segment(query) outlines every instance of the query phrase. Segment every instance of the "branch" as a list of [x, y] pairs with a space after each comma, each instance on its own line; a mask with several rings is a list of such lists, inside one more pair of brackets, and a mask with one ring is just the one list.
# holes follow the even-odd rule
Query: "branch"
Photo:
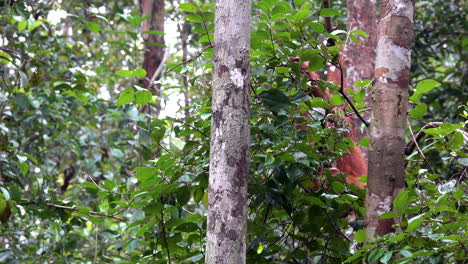
[[365, 127], [369, 127], [369, 123], [361, 116], [359, 112], [351, 101], [347, 96], [344, 91], [344, 81], [343, 70], [340, 63], [336, 64], [338, 65], [334, 65], [340, 70], [340, 86], [339, 93], [344, 97], [347, 102], [351, 107], [360, 120], [367, 126]]
[[180, 63], [169, 69], [166, 73], [167, 74], [168, 74], [174, 70], [176, 68], [182, 65], [184, 65], [188, 63], [201, 56], [207, 49], [212, 47], [212, 45], [207, 45], [198, 53], [192, 57], [188, 59], [187, 60]]
[[[118, 217], [113, 215], [107, 215], [97, 212], [93, 211], [89, 211], [89, 215], [99, 217], [106, 218], [110, 218], [121, 221], [125, 221], [126, 219], [122, 217]], [[51, 203], [46, 203], [46, 205], [51, 207], [63, 209], [74, 211], [79, 211], [79, 209], [72, 207], [60, 205], [55, 204]]]
[[[413, 140], [406, 145], [404, 153], [406, 155], [410, 155], [413, 151], [420, 139], [426, 135], [426, 134], [423, 130], [430, 128], [436, 128], [443, 124], [443, 122], [432, 122], [425, 124], [420, 130], [414, 137]], [[468, 142], [468, 133], [459, 129], [458, 129], [454, 131], [456, 131], [462, 133], [465, 142]]]

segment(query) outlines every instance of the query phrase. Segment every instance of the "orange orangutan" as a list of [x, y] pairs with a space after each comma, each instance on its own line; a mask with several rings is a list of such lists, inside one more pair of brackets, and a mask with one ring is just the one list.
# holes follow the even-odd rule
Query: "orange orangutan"
[[[346, 174], [346, 182], [357, 186], [362, 189], [365, 187], [366, 183], [362, 182], [359, 182], [359, 178], [364, 175], [367, 175], [367, 163], [364, 159], [360, 149], [356, 144], [355, 145], [353, 148], [349, 148], [349, 153], [344, 154], [341, 158], [336, 161], [336, 168], [330, 168], [331, 172], [335, 175], [341, 172]], [[315, 85], [314, 80], [320, 80], [320, 76], [314, 72], [307, 72], [308, 66], [308, 62], [304, 62], [301, 66], [301, 70], [306, 73], [309, 77], [313, 85]], [[352, 123], [350, 117], [346, 116], [342, 118], [348, 125], [349, 131], [345, 136], [349, 138], [355, 143], [357, 143], [353, 132]], [[327, 89], [324, 93], [320, 88], [316, 87], [311, 93], [316, 97], [320, 97], [324, 99], [330, 99], [330, 93]], [[340, 83], [341, 75], [338, 68], [336, 71], [329, 71], [328, 76], [328, 81]]]

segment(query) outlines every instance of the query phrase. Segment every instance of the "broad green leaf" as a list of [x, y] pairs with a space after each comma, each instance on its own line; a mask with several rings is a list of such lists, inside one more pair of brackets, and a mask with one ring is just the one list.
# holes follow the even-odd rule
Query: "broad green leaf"
[[18, 30], [20, 31], [24, 31], [22, 30], [26, 29], [27, 24], [27, 20], [22, 20], [18, 22]]
[[144, 78], [147, 74], [146, 70], [142, 69], [143, 68], [139, 68], [133, 71], [133, 76], [141, 78]]
[[257, 250], [257, 254], [261, 254], [262, 253], [264, 249], [264, 245], [261, 243], [259, 243]]
[[277, 112], [290, 106], [290, 101], [288, 97], [285, 93], [277, 89], [273, 89], [265, 91], [264, 91], [260, 94], [260, 98], [261, 98], [264, 105], [268, 107], [271, 111]]
[[344, 104], [344, 100], [342, 96], [340, 95], [335, 95], [330, 98], [330, 103], [333, 105], [340, 105]]
[[388, 263], [390, 261], [393, 254], [393, 253], [391, 250], [390, 252], [386, 252], [380, 259], [380, 262], [384, 264]]
[[317, 71], [321, 69], [325, 66], [325, 59], [317, 55], [315, 56], [314, 56], [309, 60], [309, 64], [308, 71], [311, 72]]
[[119, 70], [116, 72], [116, 76], [117, 75], [121, 77], [133, 77], [134, 75], [133, 71], [129, 70]]
[[376, 248], [370, 252], [367, 259], [369, 263], [373, 263], [375, 262], [382, 257], [385, 252], [385, 249], [380, 247], [379, 247], [377, 248]]
[[309, 22], [308, 24], [311, 28], [313, 30], [318, 33], [322, 33], [325, 29], [325, 26], [324, 28], [323, 24], [316, 22]]
[[398, 215], [394, 212], [386, 212], [382, 214], [379, 217], [379, 219], [388, 219], [396, 217]]
[[343, 193], [345, 191], [345, 187], [342, 183], [338, 181], [334, 181], [332, 184], [332, 188], [335, 192], [339, 193]]
[[117, 106], [119, 106], [119, 107], [125, 104], [127, 104], [131, 102], [135, 99], [135, 95], [134, 90], [133, 88], [128, 88], [124, 90], [123, 90], [120, 95], [117, 101]]
[[196, 4], [192, 3], [182, 3], [179, 5], [179, 9], [183, 10], [181, 11], [190, 12], [198, 12], [199, 10], [198, 6]]
[[94, 22], [85, 22], [86, 25], [90, 31], [94, 33], [98, 33], [100, 29], [100, 25], [98, 23]]
[[408, 220], [408, 223], [407, 232], [411, 232], [415, 230], [421, 226], [423, 218], [424, 219], [425, 214], [421, 214], [421, 215], [416, 216]]
[[339, 16], [340, 14], [337, 10], [329, 8], [322, 8], [320, 11], [320, 16], [325, 17]]
[[362, 138], [357, 144], [360, 146], [367, 147], [369, 147], [370, 138]]
[[358, 230], [355, 234], [354, 239], [355, 237], [356, 242], [361, 243], [365, 242], [367, 237], [366, 238], [366, 234], [365, 230], [361, 229], [362, 230]]
[[161, 35], [165, 35], [165, 33], [160, 31], [152, 30], [148, 30], [150, 31], [144, 31], [141, 33], [146, 34], [150, 34]]
[[415, 119], [421, 118], [426, 114], [427, 110], [427, 105], [424, 103], [420, 103], [416, 105], [416, 107], [411, 110], [410, 111], [410, 116]]
[[188, 14], [185, 18], [186, 21], [197, 23], [203, 23], [204, 20], [203, 19], [200, 15], [196, 14]]
[[404, 190], [396, 197], [393, 203], [395, 209], [397, 209], [400, 213], [404, 213], [408, 208], [409, 203], [409, 192], [408, 190]]
[[191, 191], [189, 186], [186, 185], [181, 187], [177, 190], [176, 198], [177, 196], [177, 201], [180, 206], [185, 206], [183, 205], [187, 204], [191, 197]]

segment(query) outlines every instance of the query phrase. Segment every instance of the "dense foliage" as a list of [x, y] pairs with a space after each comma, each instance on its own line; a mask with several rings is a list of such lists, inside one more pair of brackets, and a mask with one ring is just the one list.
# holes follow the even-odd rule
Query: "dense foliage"
[[[145, 18], [140, 17], [133, 1], [64, 1], [0, 1], [2, 33], [0, 37], [0, 211], [0, 263], [204, 263], [208, 177], [210, 118], [210, 81], [214, 21], [213, 4], [202, 1], [168, 4], [166, 20], [176, 25], [186, 19], [191, 25], [190, 44], [193, 58], [184, 64], [176, 51], [169, 59], [161, 80], [162, 98], [154, 98], [138, 82], [146, 73], [140, 68], [142, 49], [140, 25]], [[399, 231], [367, 243], [363, 226], [365, 190], [344, 183], [344, 175], [332, 176], [328, 167], [354, 144], [343, 135], [348, 130], [341, 117], [352, 111], [338, 92], [339, 84], [320, 81], [318, 86], [333, 92], [330, 101], [311, 97], [309, 80], [300, 71], [300, 62], [310, 61], [309, 70], [324, 72], [327, 64], [336, 65], [339, 46], [326, 46], [325, 40], [333, 37], [338, 45], [368, 35], [359, 30], [347, 32], [343, 23], [331, 34], [324, 32], [323, 17], [332, 17], [337, 21], [345, 21], [345, 8], [321, 9], [318, 2], [264, 0], [254, 3], [251, 62], [252, 70], [251, 160], [249, 186], [248, 263], [362, 263], [363, 258], [369, 263], [462, 263], [466, 258], [466, 177], [468, 164], [466, 122], [468, 115], [466, 88], [466, 64], [462, 53], [466, 46], [466, 37], [450, 25], [464, 26], [463, 7], [456, 1], [420, 1], [418, 8], [411, 103], [409, 141], [426, 122], [446, 122], [424, 130], [426, 135], [408, 156], [407, 175], [408, 188], [394, 201], [396, 211], [381, 218], [400, 216]], [[142, 106], [161, 100], [169, 107], [178, 103], [172, 98], [183, 93], [182, 75], [189, 78], [189, 116], [182, 115], [182, 109], [173, 116], [154, 117], [142, 111]], [[360, 91], [349, 91], [350, 98], [358, 109], [364, 109], [365, 89], [371, 82], [363, 80]], [[171, 49], [180, 50], [182, 45], [177, 41]], [[61, 18], [59, 10], [69, 14]]]

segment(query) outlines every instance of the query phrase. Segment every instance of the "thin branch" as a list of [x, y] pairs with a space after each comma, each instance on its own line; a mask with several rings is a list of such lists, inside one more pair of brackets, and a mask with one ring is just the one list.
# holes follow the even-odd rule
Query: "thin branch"
[[345, 99], [349, 105], [350, 105], [354, 112], [358, 117], [366, 126], [367, 127], [369, 127], [369, 124], [361, 115], [352, 102], [345, 93], [344, 88], [344, 81], [343, 70], [341, 65], [338, 61], [338, 64], [334, 65], [340, 70], [340, 87], [339, 92]]
[[[413, 151], [420, 139], [426, 135], [425, 131], [423, 130], [430, 128], [436, 128], [443, 124], [443, 122], [432, 122], [425, 124], [415, 136], [414, 140], [408, 143], [405, 148], [404, 154], [406, 155], [410, 155]], [[460, 129], [456, 129], [455, 131], [461, 133], [463, 137], [465, 142], [468, 142], [468, 133]]]
[[171, 73], [174, 69], [182, 65], [184, 65], [196, 59], [202, 55], [207, 49], [212, 47], [212, 45], [207, 45], [198, 53], [192, 57], [188, 59], [187, 60], [180, 63], [169, 69], [166, 73], [167, 74]]
[[[97, 217], [106, 218], [110, 218], [121, 221], [126, 221], [126, 219], [122, 217], [118, 217], [113, 215], [106, 215], [98, 212], [92, 211], [88, 211], [89, 215]], [[80, 210], [74, 207], [59, 205], [51, 203], [46, 203], [46, 205], [51, 207], [63, 209], [74, 211], [80, 211]]]
[[411, 138], [412, 136], [412, 141], [416, 147], [419, 153], [423, 158], [424, 160], [427, 164], [431, 170], [434, 175], [435, 173], [431, 165], [425, 156], [423, 152], [420, 148], [413, 132], [410, 125], [409, 121], [407, 121], [409, 130], [410, 132]]

